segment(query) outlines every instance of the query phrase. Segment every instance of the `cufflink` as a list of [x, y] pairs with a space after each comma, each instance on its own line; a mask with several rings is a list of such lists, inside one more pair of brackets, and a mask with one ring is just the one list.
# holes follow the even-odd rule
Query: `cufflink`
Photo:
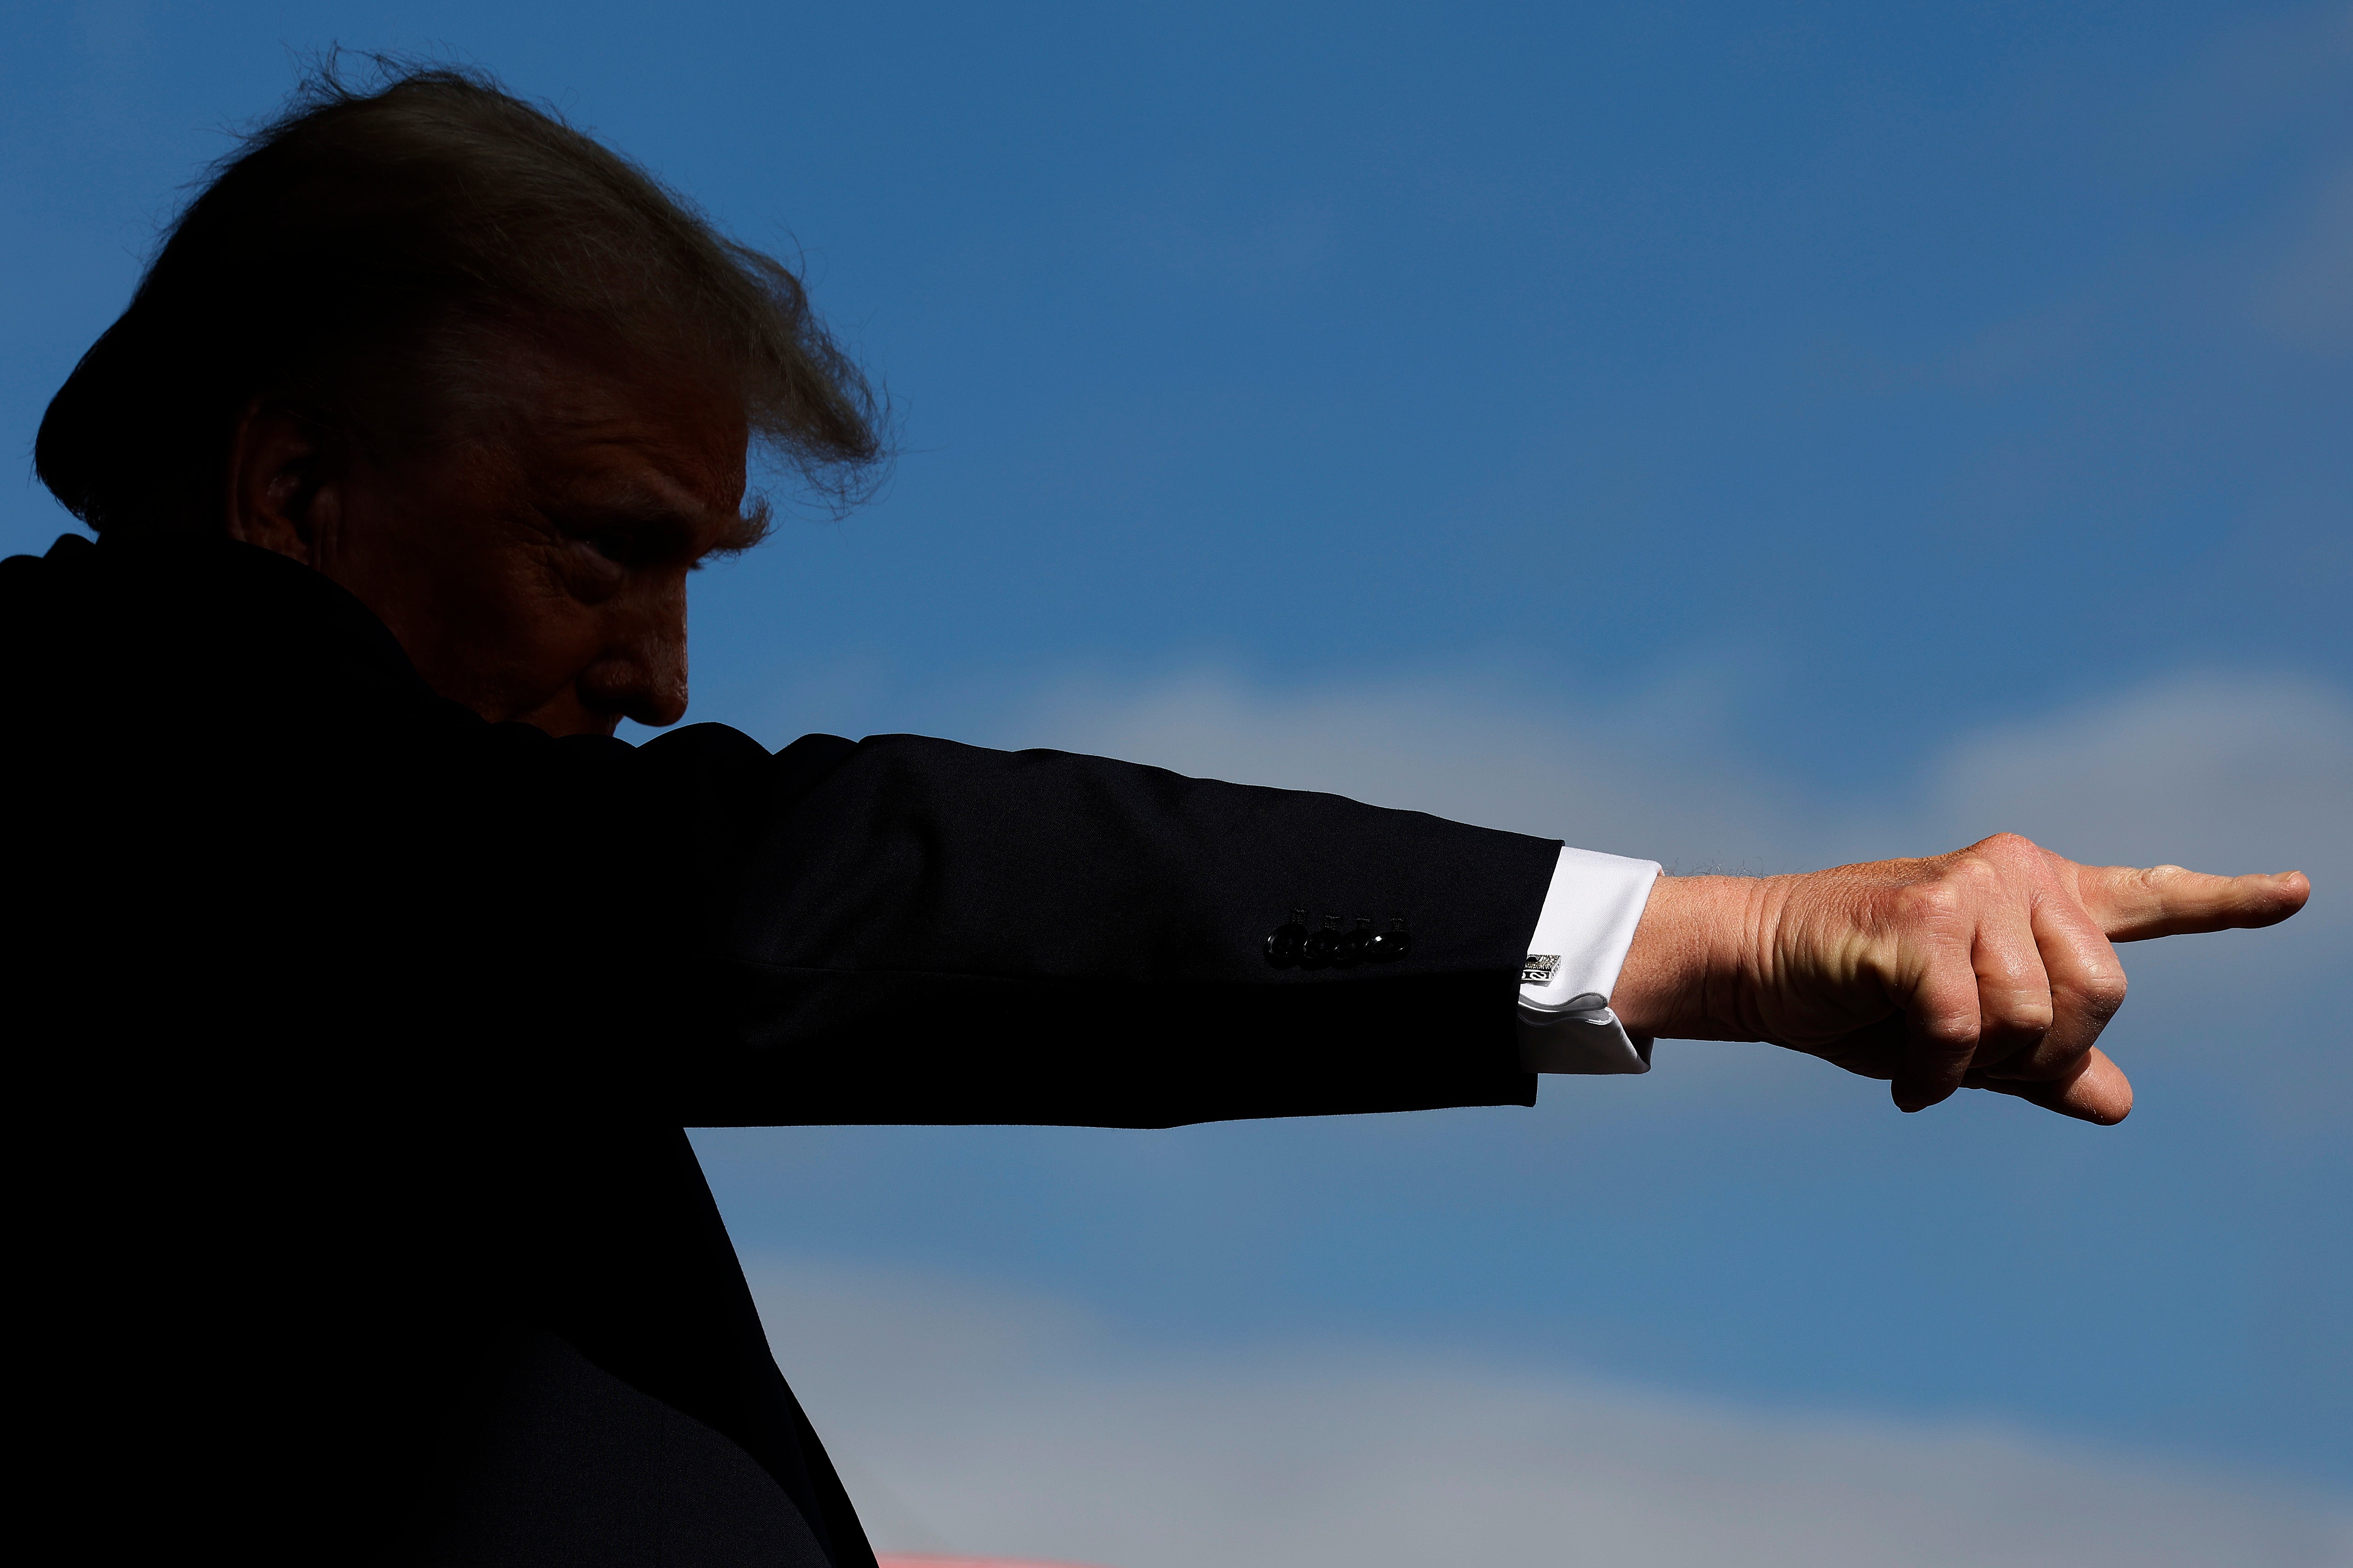
[[1302, 967], [1316, 969], [1331, 966], [1338, 960], [1343, 942], [1343, 936], [1340, 927], [1342, 917], [1337, 914], [1326, 914], [1324, 927], [1308, 937], [1302, 954]]

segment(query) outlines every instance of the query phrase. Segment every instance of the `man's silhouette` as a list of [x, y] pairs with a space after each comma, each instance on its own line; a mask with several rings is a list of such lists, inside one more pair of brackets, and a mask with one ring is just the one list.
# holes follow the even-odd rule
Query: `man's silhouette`
[[1772, 1040], [1885, 1079], [1912, 1110], [1974, 1085], [2098, 1122], [2123, 1117], [2131, 1090], [2094, 1042], [2124, 991], [2111, 941], [2280, 921], [2303, 903], [2304, 879], [2082, 868], [2009, 836], [1949, 855], [1778, 879], [1658, 878], [1656, 867], [1409, 814], [1052, 752], [998, 753], [918, 737], [807, 738], [773, 755], [737, 731], [696, 725], [637, 749], [611, 738], [621, 717], [665, 727], [686, 713], [686, 574], [759, 539], [766, 515], [744, 481], [753, 449], [841, 498], [881, 451], [871, 398], [779, 264], [730, 242], [634, 165], [474, 77], [423, 70], [357, 93], [323, 79], [219, 171], [176, 223], [129, 306], [57, 395], [36, 446], [40, 477], [94, 532], [0, 567], [16, 816], [6, 906], [24, 1233], [26, 1486], [88, 1556], [161, 1561], [205, 1549], [251, 1562], [870, 1564], [859, 1522], [779, 1373], [681, 1127], [729, 1123], [1028, 1121], [1144, 1127], [1208, 1119], [1533, 1102], [1535, 1067], [1638, 1070], [1652, 1035]]

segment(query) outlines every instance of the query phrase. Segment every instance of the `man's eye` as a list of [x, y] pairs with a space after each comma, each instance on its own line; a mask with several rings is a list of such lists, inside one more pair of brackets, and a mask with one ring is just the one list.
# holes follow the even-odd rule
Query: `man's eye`
[[575, 545], [592, 554], [604, 563], [624, 568], [634, 565], [640, 552], [627, 535], [607, 531], [586, 529], [566, 530]]
[[575, 543], [585, 546], [608, 563], [632, 571], [659, 566], [684, 554], [687, 542], [677, 529], [662, 523], [623, 526], [586, 521], [563, 529]]

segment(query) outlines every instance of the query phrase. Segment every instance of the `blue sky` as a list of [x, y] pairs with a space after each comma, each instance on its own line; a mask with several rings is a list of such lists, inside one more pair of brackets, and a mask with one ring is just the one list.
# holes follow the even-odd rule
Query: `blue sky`
[[[1599, 1411], [1707, 1409], [1711, 1433], [1838, 1420], [1859, 1451], [1983, 1430], [2012, 1464], [2047, 1449], [2281, 1493], [2340, 1521], [2353, 1488], [2348, 1030], [2336, 1000], [2353, 940], [2338, 905], [2353, 840], [2353, 11], [2341, 5], [799, 6], [495, 4], [9, 5], [0, 60], [0, 425], [22, 454], [49, 392], [121, 304], [176, 193], [325, 44], [435, 51], [490, 68], [655, 167], [746, 238], [800, 257], [823, 310], [892, 393], [904, 448], [885, 496], [843, 521], [811, 519], [695, 584], [695, 710], [778, 742], [812, 728], [1066, 745], [1429, 808], [1693, 867], [1770, 870], [1942, 848], [2011, 826], [2086, 858], [2310, 869], [2321, 892], [2291, 928], [2130, 952], [2137, 994], [2112, 1035], [2142, 1094], [2134, 1120], [2109, 1134], [1974, 1102], [1898, 1119], [1878, 1088], [1757, 1048], [1667, 1045], [1646, 1080], [1548, 1083], [1538, 1110], [1117, 1134], [1028, 1130], [747, 1131], [702, 1139], [742, 1246], [785, 1301], [934, 1300], [1084, 1324], [1124, 1373], [1014, 1359], [972, 1387], [1005, 1403], [1152, 1370], [1238, 1388], [1266, 1357], [1324, 1356], [1323, 1400], [1390, 1364], [1478, 1365], [1477, 1387], [1610, 1388]], [[1160, 1563], [1153, 1539], [1059, 1534], [1050, 1444], [969, 1495], [1037, 1498], [1033, 1514], [983, 1514], [862, 1410], [893, 1408], [816, 1333], [782, 1326], [779, 1357], [859, 1431], [864, 1473], [916, 1540]], [[37, 548], [69, 522], [31, 482], [0, 488], [0, 545]], [[1647, 1562], [1680, 1562], [1668, 1521], [1734, 1505], [1703, 1486], [1622, 1537]], [[1119, 1401], [1071, 1394], [1071, 1418], [1117, 1424]], [[1874, 1545], [1853, 1561], [1960, 1561]]]

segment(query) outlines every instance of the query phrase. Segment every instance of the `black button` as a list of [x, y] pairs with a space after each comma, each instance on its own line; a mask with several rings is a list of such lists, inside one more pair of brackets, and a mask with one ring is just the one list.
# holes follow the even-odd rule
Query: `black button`
[[1290, 921], [1271, 931], [1265, 940], [1264, 952], [1267, 963], [1280, 970], [1293, 967], [1299, 963], [1308, 935], [1305, 924], [1306, 910], [1294, 910]]
[[1341, 917], [1335, 914], [1325, 916], [1324, 926], [1307, 938], [1302, 955], [1302, 967], [1319, 969], [1332, 965], [1337, 959], [1343, 940], [1340, 925]]
[[1410, 951], [1411, 942], [1404, 916], [1392, 918], [1389, 931], [1371, 934], [1368, 942], [1368, 956], [1376, 963], [1393, 962], [1406, 957]]
[[1369, 918], [1358, 917], [1355, 929], [1343, 934], [1335, 962], [1339, 967], [1353, 967], [1368, 957], [1374, 934]]

